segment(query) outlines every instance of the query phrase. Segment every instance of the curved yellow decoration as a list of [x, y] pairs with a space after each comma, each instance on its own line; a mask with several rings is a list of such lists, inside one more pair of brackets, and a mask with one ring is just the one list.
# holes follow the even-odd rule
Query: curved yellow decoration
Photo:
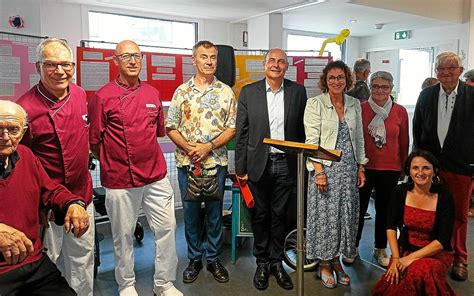
[[323, 56], [324, 50], [327, 44], [330, 43], [336, 43], [337, 45], [341, 45], [350, 34], [350, 30], [346, 28], [346, 29], [341, 30], [339, 34], [335, 37], [326, 39], [323, 43], [319, 52], [319, 56]]

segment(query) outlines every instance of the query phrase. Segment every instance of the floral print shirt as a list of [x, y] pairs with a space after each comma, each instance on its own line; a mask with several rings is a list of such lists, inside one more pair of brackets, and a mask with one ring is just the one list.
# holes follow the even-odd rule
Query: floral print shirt
[[[218, 137], [223, 131], [229, 128], [235, 128], [236, 116], [236, 101], [235, 96], [231, 88], [215, 78], [208, 88], [203, 93], [195, 86], [194, 77], [188, 81], [179, 86], [174, 93], [168, 112], [165, 127], [178, 130], [181, 134], [188, 142], [207, 143]], [[227, 148], [224, 146], [219, 148], [212, 150], [207, 159], [203, 161], [204, 168], [208, 168], [217, 165], [226, 166], [228, 162], [227, 155]], [[187, 166], [191, 164], [190, 160], [185, 151], [177, 147], [175, 154], [177, 167]]]

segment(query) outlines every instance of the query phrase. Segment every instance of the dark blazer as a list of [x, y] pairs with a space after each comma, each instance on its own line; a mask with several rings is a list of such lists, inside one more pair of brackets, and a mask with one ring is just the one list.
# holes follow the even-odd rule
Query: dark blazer
[[[247, 174], [250, 180], [256, 182], [262, 177], [268, 158], [270, 146], [262, 143], [264, 138], [270, 138], [270, 130], [267, 104], [265, 79], [242, 87], [237, 110], [236, 133], [235, 140], [236, 144], [235, 153], [235, 165], [237, 175], [243, 175]], [[302, 86], [285, 78], [283, 85], [284, 89], [284, 126], [285, 140], [305, 143], [305, 138], [303, 122], [303, 117], [307, 98], [306, 89]], [[289, 174], [296, 174], [296, 156], [287, 156]]]
[[467, 85], [463, 82], [459, 80], [458, 90], [452, 115], [446, 138], [443, 147], [441, 147], [437, 133], [438, 107], [440, 84], [429, 87], [425, 89], [420, 93], [416, 106], [413, 119], [413, 133], [414, 147], [426, 150], [431, 151], [441, 163], [441, 167], [457, 174], [466, 175], [471, 175], [474, 169], [468, 165], [474, 163], [474, 88]]
[[[442, 187], [440, 186], [437, 191], [438, 195], [438, 200], [436, 208], [435, 220], [431, 234], [431, 240], [438, 240], [443, 246], [444, 250], [451, 250], [451, 239], [453, 231], [454, 219], [454, 203], [450, 193]], [[404, 223], [404, 211], [408, 189], [408, 185], [405, 183], [396, 186], [391, 193], [390, 202], [387, 215], [387, 229], [397, 230], [397, 227], [400, 231]]]

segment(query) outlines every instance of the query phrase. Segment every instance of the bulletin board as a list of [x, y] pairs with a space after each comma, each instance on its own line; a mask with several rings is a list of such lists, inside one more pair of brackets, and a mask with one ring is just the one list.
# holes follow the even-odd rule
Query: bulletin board
[[[289, 67], [284, 77], [290, 80], [295, 81], [306, 87], [308, 97], [313, 97], [320, 94], [321, 92], [319, 88], [319, 78], [322, 73], [322, 71], [328, 62], [332, 60], [332, 57], [317, 57], [295, 56], [288, 56]], [[239, 97], [241, 88], [247, 84], [263, 79], [265, 76], [263, 63], [264, 59], [264, 55], [236, 55], [236, 82], [233, 90], [237, 98]]]
[[4, 99], [15, 101], [32, 87], [39, 82], [40, 77], [36, 70], [35, 64], [37, 59], [36, 56], [36, 47], [45, 37], [16, 34], [5, 32], [0, 32], [0, 99]]
[[[143, 52], [142, 69], [140, 73], [140, 79], [157, 88], [160, 92], [162, 101], [170, 101], [176, 88], [184, 82], [190, 79], [194, 73], [194, 68], [192, 64], [192, 59], [190, 55], [164, 53], [150, 52]], [[97, 48], [77, 47], [77, 54], [76, 77], [78, 83], [86, 92], [88, 98], [92, 97], [96, 91], [109, 82], [115, 79], [119, 73], [118, 67], [114, 64], [113, 57], [116, 52], [112, 49], [103, 49]]]

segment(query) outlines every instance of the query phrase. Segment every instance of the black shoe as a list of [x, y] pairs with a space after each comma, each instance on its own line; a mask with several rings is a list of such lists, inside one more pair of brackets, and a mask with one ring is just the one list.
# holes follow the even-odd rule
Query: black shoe
[[207, 270], [211, 272], [213, 275], [216, 281], [221, 282], [219, 283], [224, 283], [229, 281], [229, 276], [227, 271], [224, 266], [220, 263], [219, 259], [217, 259], [207, 264]]
[[264, 290], [268, 288], [269, 282], [269, 264], [267, 263], [258, 263], [257, 266], [253, 281], [255, 287], [260, 290]]
[[186, 283], [190, 283], [194, 282], [197, 278], [200, 271], [203, 267], [201, 260], [191, 260], [188, 265], [188, 266], [183, 272], [183, 282]]
[[272, 264], [271, 267], [271, 272], [275, 277], [280, 287], [284, 289], [289, 290], [293, 289], [293, 285], [291, 277], [288, 275], [281, 262], [277, 262], [279, 263]]

